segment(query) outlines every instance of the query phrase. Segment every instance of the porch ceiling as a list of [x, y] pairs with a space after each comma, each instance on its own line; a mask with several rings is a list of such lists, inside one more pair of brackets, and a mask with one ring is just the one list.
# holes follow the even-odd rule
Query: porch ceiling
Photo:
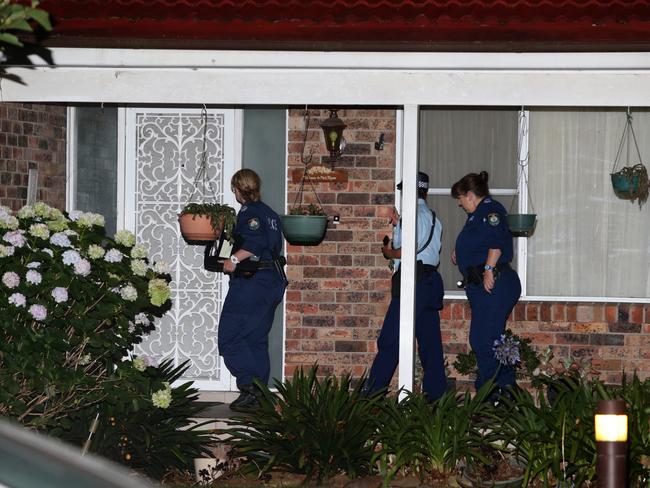
[[645, 51], [650, 49], [650, 0], [511, 0], [149, 0], [43, 0], [40, 6], [52, 14], [55, 29], [44, 42], [46, 46], [139, 48], [262, 49], [404, 51]]

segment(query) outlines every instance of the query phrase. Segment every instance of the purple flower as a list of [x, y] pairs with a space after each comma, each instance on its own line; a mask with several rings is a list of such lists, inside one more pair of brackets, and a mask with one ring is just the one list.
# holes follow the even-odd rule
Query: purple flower
[[5, 272], [2, 277], [2, 281], [4, 285], [8, 288], [12, 289], [16, 287], [20, 284], [20, 278], [18, 274], [14, 272]]
[[81, 258], [78, 252], [74, 250], [68, 250], [63, 253], [62, 258], [63, 263], [67, 265], [73, 265], [77, 263]]
[[50, 243], [59, 247], [71, 247], [71, 243], [67, 235], [62, 232], [58, 232], [54, 234], [49, 239]]
[[31, 284], [36, 284], [36, 285], [40, 284], [42, 280], [42, 276], [38, 271], [31, 269], [26, 273], [26, 281]]
[[29, 312], [34, 320], [41, 321], [45, 320], [47, 316], [47, 309], [42, 305], [35, 304], [31, 306], [30, 305]]
[[508, 366], [513, 366], [520, 362], [520, 344], [518, 340], [511, 335], [502, 334], [500, 338], [494, 342], [493, 350], [495, 358], [503, 365]]
[[24, 230], [15, 230], [7, 232], [4, 236], [3, 240], [16, 247], [22, 248], [26, 244], [26, 240], [24, 236]]
[[54, 299], [56, 303], [62, 303], [67, 301], [68, 299], [68, 292], [67, 288], [61, 287], [56, 287], [52, 290], [51, 294]]
[[26, 303], [26, 299], [24, 295], [20, 293], [13, 293], [8, 299], [9, 303], [14, 305], [17, 307], [24, 307]]

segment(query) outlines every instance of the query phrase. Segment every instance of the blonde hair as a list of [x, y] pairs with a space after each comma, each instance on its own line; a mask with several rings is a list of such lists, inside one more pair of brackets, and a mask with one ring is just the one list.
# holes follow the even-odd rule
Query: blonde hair
[[231, 186], [238, 189], [241, 195], [245, 201], [258, 201], [260, 198], [261, 181], [259, 175], [254, 171], [250, 169], [243, 169], [236, 172], [232, 177], [231, 182]]

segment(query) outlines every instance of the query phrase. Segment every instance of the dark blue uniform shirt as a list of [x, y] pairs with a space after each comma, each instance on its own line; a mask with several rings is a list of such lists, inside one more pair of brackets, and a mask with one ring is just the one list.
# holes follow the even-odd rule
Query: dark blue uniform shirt
[[267, 205], [260, 201], [255, 202], [246, 202], [239, 211], [233, 234], [241, 240], [241, 244], [237, 249], [243, 249], [250, 252], [260, 260], [267, 261], [274, 259], [274, 254], [279, 255], [282, 248], [282, 235], [280, 219], [277, 213]]
[[497, 264], [511, 262], [513, 258], [513, 239], [507, 225], [506, 218], [507, 212], [501, 204], [490, 197], [485, 197], [478, 205], [473, 213], [469, 214], [464, 227], [457, 238], [455, 247], [458, 266], [462, 274], [466, 275], [467, 268], [471, 266], [483, 267], [486, 261], [489, 249], [501, 249], [501, 254]]

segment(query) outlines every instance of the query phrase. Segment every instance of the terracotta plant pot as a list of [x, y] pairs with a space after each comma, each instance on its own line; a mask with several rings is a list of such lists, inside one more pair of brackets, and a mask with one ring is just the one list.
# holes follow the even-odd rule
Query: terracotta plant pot
[[187, 243], [191, 245], [204, 245], [209, 242], [213, 242], [220, 237], [223, 225], [214, 229], [212, 225], [212, 221], [210, 217], [206, 215], [190, 214], [180, 214], [178, 219], [182, 236]]

